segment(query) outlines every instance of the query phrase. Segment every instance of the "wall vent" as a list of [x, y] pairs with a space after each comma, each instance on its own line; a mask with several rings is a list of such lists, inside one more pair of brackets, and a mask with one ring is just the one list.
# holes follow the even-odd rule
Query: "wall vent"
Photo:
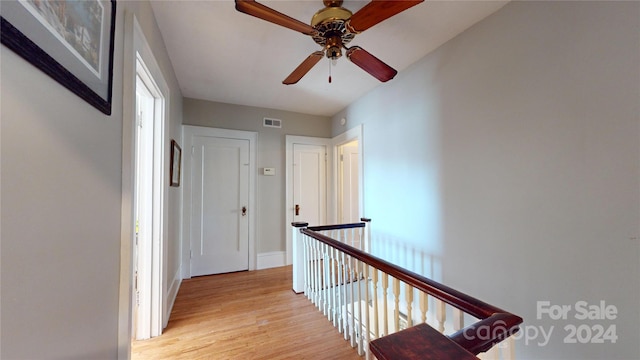
[[282, 126], [282, 120], [278, 119], [268, 118], [263, 118], [263, 125], [264, 127], [281, 128]]

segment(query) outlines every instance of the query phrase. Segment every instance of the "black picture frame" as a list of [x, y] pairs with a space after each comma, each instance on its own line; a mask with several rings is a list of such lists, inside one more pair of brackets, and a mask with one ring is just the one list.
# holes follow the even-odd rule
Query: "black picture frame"
[[171, 141], [170, 160], [170, 186], [176, 187], [180, 187], [181, 171], [181, 148], [176, 141], [172, 139]]
[[[113, 63], [116, 4], [116, 0], [97, 0], [93, 2], [30, 2], [4, 1], [0, 10], [1, 29], [0, 33], [1, 43], [10, 49], [106, 115], [111, 115], [112, 109]], [[59, 21], [55, 24], [47, 23], [48, 19], [66, 20], [73, 17], [80, 19], [91, 25], [89, 30], [79, 21]], [[74, 10], [76, 6], [91, 7], [90, 11], [78, 12]], [[61, 6], [69, 12], [51, 10], [52, 6]], [[100, 36], [90, 36], [99, 30]], [[47, 8], [38, 13], [44, 4]]]

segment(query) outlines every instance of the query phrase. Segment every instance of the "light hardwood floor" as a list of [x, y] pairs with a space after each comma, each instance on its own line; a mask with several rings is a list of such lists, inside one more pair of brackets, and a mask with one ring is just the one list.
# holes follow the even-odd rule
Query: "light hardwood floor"
[[142, 341], [134, 341], [132, 345], [132, 360], [161, 359], [361, 359], [357, 353], [327, 319], [304, 295], [294, 293], [291, 289], [291, 266], [264, 270], [199, 277], [183, 281], [167, 327], [162, 336]]

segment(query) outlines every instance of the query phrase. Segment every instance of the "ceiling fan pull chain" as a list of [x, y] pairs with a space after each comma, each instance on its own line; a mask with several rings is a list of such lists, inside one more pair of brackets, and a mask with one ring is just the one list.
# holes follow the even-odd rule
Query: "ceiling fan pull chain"
[[328, 82], [331, 83], [332, 83], [331, 71], [331, 67], [332, 65], [331, 61], [327, 62], [329, 63], [329, 75]]

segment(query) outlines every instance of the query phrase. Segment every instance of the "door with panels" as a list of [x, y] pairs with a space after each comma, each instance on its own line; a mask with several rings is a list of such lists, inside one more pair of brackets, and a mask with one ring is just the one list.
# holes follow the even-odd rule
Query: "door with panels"
[[249, 270], [250, 207], [250, 141], [246, 139], [239, 139], [200, 135], [192, 136], [191, 160], [190, 233], [190, 275], [195, 276]]

